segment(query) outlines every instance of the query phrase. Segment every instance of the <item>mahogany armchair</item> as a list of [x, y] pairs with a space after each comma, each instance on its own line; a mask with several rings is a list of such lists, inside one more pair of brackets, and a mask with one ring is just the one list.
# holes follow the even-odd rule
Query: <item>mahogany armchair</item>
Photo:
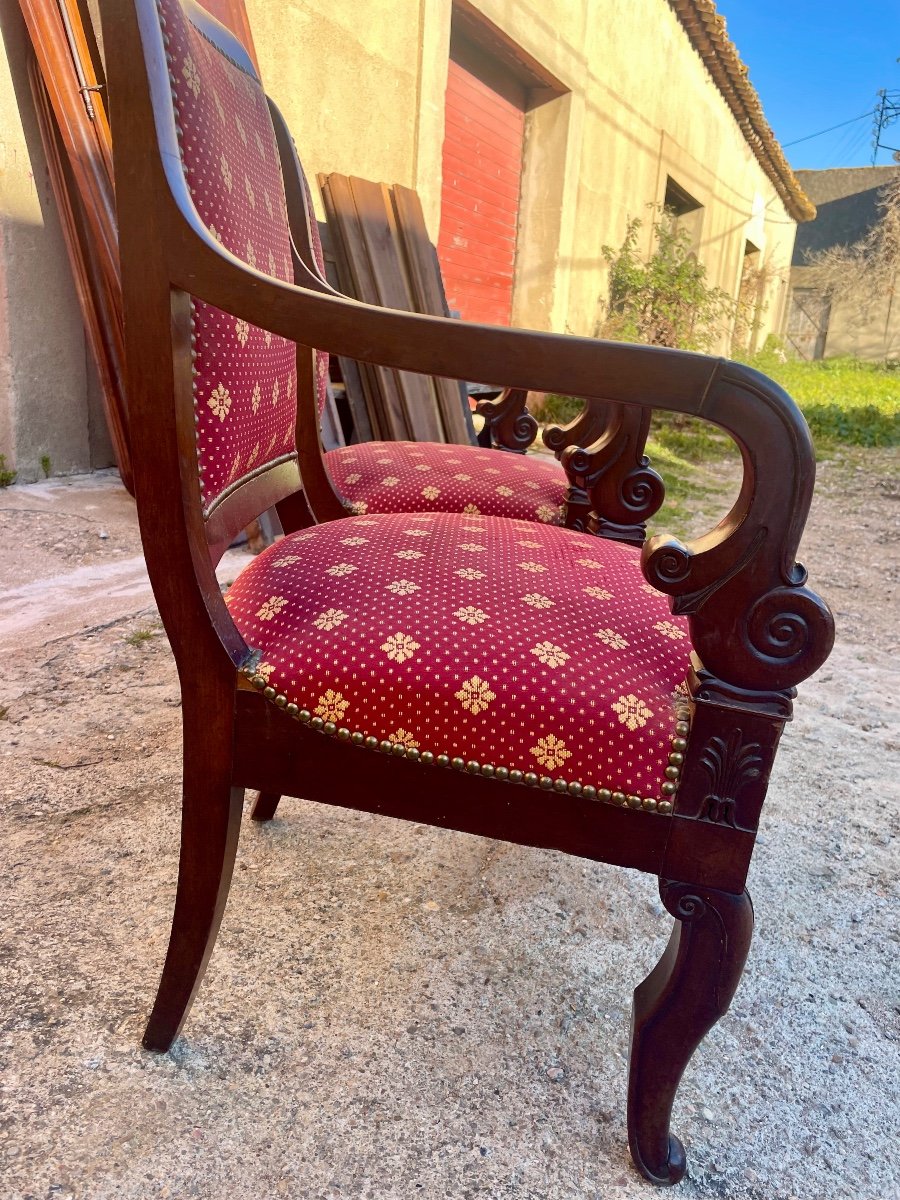
[[[746, 367], [698, 355], [481, 326], [369, 307], [333, 294], [289, 237], [282, 174], [289, 190], [301, 186], [266, 99], [243, 48], [190, 0], [105, 0], [102, 5], [113, 125], [137, 504], [147, 564], [181, 678], [184, 742], [181, 861], [170, 942], [144, 1045], [164, 1052], [180, 1032], [213, 946], [229, 888], [246, 788], [262, 793], [264, 818], [282, 793], [562, 851], [655, 874], [675, 928], [663, 958], [635, 993], [628, 1099], [629, 1142], [637, 1169], [656, 1183], [674, 1183], [685, 1171], [684, 1149], [668, 1128], [675, 1089], [695, 1046], [728, 1007], [748, 952], [753, 918], [745, 881], [770, 768], [797, 684], [824, 662], [832, 643], [832, 619], [794, 559], [813, 488], [813, 455], [806, 424], [778, 386]], [[729, 431], [743, 453], [744, 482], [734, 508], [714, 530], [690, 545], [659, 535], [638, 546], [539, 523], [464, 513], [348, 514], [341, 505], [312, 517], [306, 490], [325, 485], [308, 413], [297, 410], [298, 378], [312, 386], [312, 347], [409, 371], [602, 397], [637, 414], [647, 404], [708, 419]], [[214, 565], [236, 531], [274, 503], [287, 535], [246, 567], [223, 598]]]

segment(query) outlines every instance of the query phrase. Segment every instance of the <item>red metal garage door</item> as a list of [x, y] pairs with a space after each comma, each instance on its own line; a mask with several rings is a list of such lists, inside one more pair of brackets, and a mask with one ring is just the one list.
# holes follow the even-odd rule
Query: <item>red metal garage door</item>
[[477, 51], [453, 48], [446, 95], [446, 128], [443, 152], [442, 210], [438, 249], [449, 306], [469, 321], [510, 324], [524, 128], [525, 88], [502, 68]]

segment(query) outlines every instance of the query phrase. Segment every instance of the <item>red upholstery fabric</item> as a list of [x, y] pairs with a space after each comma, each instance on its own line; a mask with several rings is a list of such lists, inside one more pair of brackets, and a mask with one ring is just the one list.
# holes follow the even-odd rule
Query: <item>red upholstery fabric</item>
[[635, 548], [530, 522], [452, 514], [393, 514], [348, 518], [288, 536], [255, 559], [236, 580], [226, 597], [232, 616], [250, 647], [259, 652], [256, 685], [272, 688], [266, 695], [302, 710], [299, 716], [412, 749], [415, 755], [443, 755], [529, 776], [525, 781], [561, 790], [604, 789], [599, 798], [667, 812], [670, 808], [672, 742], [676, 724], [675, 695], [684, 682], [690, 650], [686, 621], [670, 614], [666, 599], [643, 581]]
[[562, 525], [567, 481], [560, 464], [548, 456], [510, 454], [478, 447], [406, 442], [393, 443], [373, 442], [330, 451], [325, 457], [326, 466], [340, 494], [352, 503], [355, 513], [422, 512], [469, 512]]
[[[276, 143], [264, 93], [259, 83], [215, 49], [186, 18], [176, 0], [158, 0], [167, 52], [184, 169], [197, 210], [210, 231], [229, 251], [260, 271], [287, 281], [294, 281], [284, 189]], [[294, 344], [202, 302], [193, 301], [193, 325], [195, 360], [194, 389], [198, 453], [204, 511], [208, 514], [229, 491], [264, 466], [293, 456], [296, 413], [296, 354]]]

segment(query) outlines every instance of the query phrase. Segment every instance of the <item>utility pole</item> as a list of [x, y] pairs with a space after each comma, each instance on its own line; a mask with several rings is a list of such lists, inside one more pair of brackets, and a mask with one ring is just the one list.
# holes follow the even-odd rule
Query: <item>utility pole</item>
[[879, 148], [892, 151], [895, 157], [895, 162], [900, 154], [900, 148], [887, 145], [881, 140], [885, 130], [900, 118], [900, 90], [894, 90], [880, 89], [877, 93], [878, 100], [875, 107], [873, 116], [872, 161], [874, 166]]

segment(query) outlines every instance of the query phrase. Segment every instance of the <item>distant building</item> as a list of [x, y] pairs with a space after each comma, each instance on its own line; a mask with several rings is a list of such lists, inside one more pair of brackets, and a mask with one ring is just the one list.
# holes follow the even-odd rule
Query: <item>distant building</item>
[[851, 246], [864, 238], [879, 220], [878, 191], [900, 172], [900, 166], [885, 166], [820, 170], [798, 170], [796, 174], [802, 188], [817, 207], [816, 219], [798, 227], [791, 271], [791, 301], [785, 331], [789, 350], [805, 360], [850, 355], [872, 360], [900, 357], [900, 295], [897, 288], [876, 301], [862, 319], [856, 304], [834, 302], [810, 284], [808, 256], [834, 247]]

